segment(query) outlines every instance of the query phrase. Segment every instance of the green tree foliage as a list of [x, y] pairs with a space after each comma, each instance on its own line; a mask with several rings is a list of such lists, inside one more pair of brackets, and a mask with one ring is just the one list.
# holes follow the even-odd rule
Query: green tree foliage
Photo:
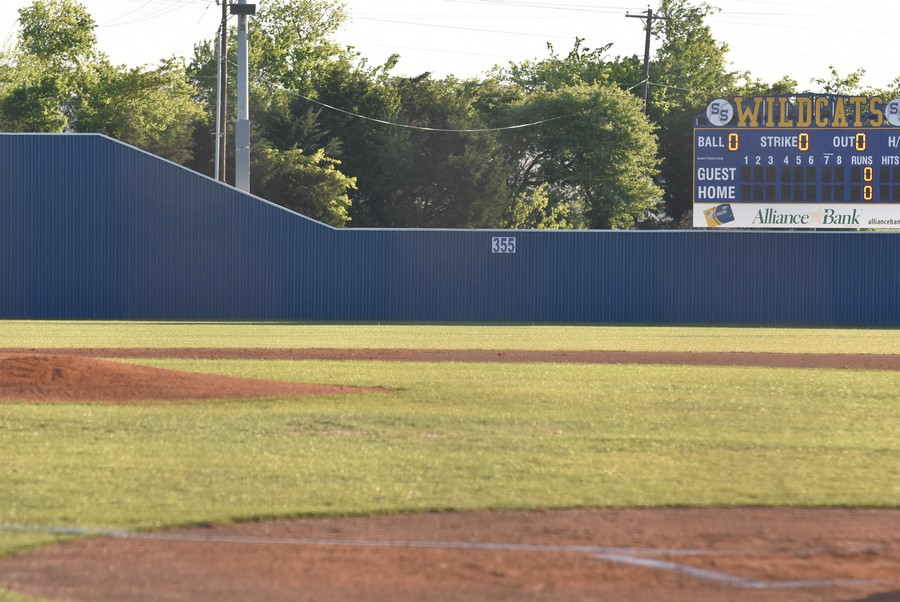
[[544, 193], [549, 199], [547, 217], [558, 207], [565, 208], [555, 214], [575, 225], [585, 224], [593, 228], [630, 228], [656, 208], [663, 192], [653, 183], [658, 161], [656, 142], [652, 126], [642, 113], [639, 101], [633, 96], [613, 86], [595, 84], [563, 87], [557, 90], [539, 91], [527, 96], [522, 104], [509, 111], [507, 117], [511, 122], [526, 123], [551, 118], [549, 122], [533, 128], [513, 131], [507, 135], [506, 159], [512, 168], [510, 187], [515, 199], [532, 198]]
[[715, 40], [704, 19], [717, 10], [705, 3], [694, 4], [687, 0], [662, 0], [659, 12], [668, 18], [655, 24], [654, 32], [663, 39], [651, 64], [651, 88], [648, 108], [650, 117], [659, 125], [659, 145], [662, 158], [660, 181], [664, 186], [667, 212], [673, 219], [680, 219], [692, 209], [693, 158], [690, 150], [693, 146], [692, 138], [693, 116], [702, 111], [710, 100], [727, 94], [736, 87], [737, 74], [727, 69], [725, 57], [728, 47]]
[[349, 219], [350, 200], [346, 192], [356, 187], [355, 179], [347, 177], [337, 169], [340, 162], [329, 158], [320, 150], [310, 155], [299, 149], [281, 151], [268, 146], [264, 142], [256, 145], [252, 160], [251, 176], [252, 188], [265, 189], [269, 200], [299, 213], [336, 226], [344, 226]]
[[[653, 31], [658, 47], [652, 60], [649, 115], [642, 114], [642, 56], [609, 57], [610, 44], [588, 49], [580, 37], [566, 54], [549, 45], [547, 57], [500, 66], [483, 79], [392, 76], [399, 56], [374, 66], [335, 40], [348, 12], [340, 0], [266, 0], [250, 23], [251, 108], [253, 135], [251, 182], [254, 193], [334, 225], [412, 227], [629, 228], [687, 216], [692, 206], [692, 120], [713, 97], [794, 93], [798, 84], [788, 77], [771, 84], [727, 70], [726, 46], [715, 41], [705, 21], [715, 8], [689, 0], [662, 0]], [[0, 127], [8, 131], [98, 131], [212, 174], [216, 104], [217, 48], [215, 39], [197, 46], [190, 65], [167, 59], [154, 68], [115, 67], [96, 48], [96, 24], [78, 0], [36, 0], [21, 11], [17, 49], [0, 54]], [[813, 81], [826, 93], [860, 92], [862, 70], [842, 76], [832, 68], [829, 76]], [[230, 133], [234, 125], [236, 36], [232, 27], [228, 52]], [[897, 97], [900, 83], [895, 82], [882, 95]], [[540, 125], [509, 130], [497, 129], [536, 122]]]
[[175, 60], [163, 61], [157, 69], [115, 67], [96, 48], [95, 23], [84, 6], [75, 0], [36, 0], [33, 4], [20, 10], [19, 43], [16, 50], [5, 54], [0, 65], [0, 126], [10, 131], [53, 132], [73, 131], [105, 133], [154, 153], [182, 162], [190, 158], [194, 125], [201, 112], [201, 104], [194, 98], [196, 91], [187, 81], [183, 66]]
[[866, 93], [870, 96], [879, 96], [887, 101], [900, 97], [900, 75], [884, 88], [877, 88], [869, 90]]
[[565, 86], [590, 85], [609, 81], [613, 69], [604, 55], [612, 47], [612, 43], [593, 50], [583, 45], [584, 39], [576, 38], [573, 48], [566, 57], [559, 57], [552, 44], [547, 44], [549, 56], [538, 61], [524, 61], [520, 63], [511, 63], [505, 67], [495, 69], [494, 74], [497, 79], [514, 85], [527, 93], [542, 90], [554, 90]]
[[419, 129], [369, 123], [360, 125], [371, 130], [365, 138], [367, 144], [345, 149], [345, 155], [366, 185], [359, 195], [359, 225], [421, 227], [493, 227], [497, 225], [506, 197], [506, 173], [501, 151], [495, 135], [484, 132], [455, 132], [426, 130], [477, 130], [487, 127], [473, 104], [478, 98], [476, 85], [449, 78], [435, 81], [428, 74], [415, 78], [395, 78], [387, 82], [396, 95], [399, 106], [391, 121]]
[[334, 37], [348, 17], [345, 5], [337, 0], [268, 0], [260, 5], [260, 11], [253, 20], [249, 35], [250, 39], [252, 70], [259, 79], [286, 89], [309, 95], [314, 94], [320, 77], [328, 73], [333, 62], [352, 61], [355, 54], [334, 42]]
[[[656, 159], [654, 138], [645, 119], [624, 122], [621, 129], [627, 144], [610, 133], [608, 121], [598, 145], [620, 145], [604, 157], [586, 133], [592, 127], [577, 120], [567, 132], [581, 135], [566, 148], [559, 131], [535, 135], [561, 165], [542, 164], [540, 174], [546, 180], [523, 180], [522, 165], [531, 159], [525, 138], [486, 132], [452, 132], [444, 130], [480, 130], [492, 125], [544, 119], [552, 109], [571, 110], [572, 94], [555, 92], [558, 107], [550, 106], [554, 96], [523, 101], [529, 94], [596, 85], [606, 81], [609, 67], [600, 60], [607, 47], [591, 51], [578, 40], [566, 56], [558, 56], [551, 46], [549, 59], [507, 67], [501, 76], [481, 81], [435, 80], [427, 74], [415, 78], [393, 77], [388, 74], [396, 60], [371, 68], [354, 53], [338, 47], [331, 39], [346, 16], [342, 4], [330, 0], [291, 2], [276, 0], [265, 5], [251, 29], [251, 70], [259, 76], [252, 90], [256, 132], [266, 151], [259, 161], [281, 161], [277, 154], [301, 151], [305, 158], [317, 156], [340, 161], [340, 171], [358, 182], [358, 189], [348, 188], [352, 226], [436, 227], [485, 227], [534, 225], [540, 227], [631, 226], [659, 202], [660, 191], [652, 183]], [[284, 197], [284, 189], [275, 195], [273, 176], [258, 178], [254, 191], [268, 198]], [[600, 170], [599, 163], [615, 155], [621, 170]], [[205, 52], [206, 67], [196, 66], [194, 73], [214, 74], [208, 64], [215, 53]], [[578, 102], [586, 104], [596, 100], [589, 95]], [[325, 208], [331, 200], [322, 198], [318, 205]], [[570, 156], [581, 155], [580, 161], [572, 162]], [[318, 102], [342, 109], [323, 108]], [[329, 213], [306, 210], [309, 215]], [[365, 120], [350, 113], [380, 120]]]
[[523, 93], [498, 112], [504, 125], [553, 120], [534, 128], [513, 131], [503, 137], [508, 168], [510, 197], [507, 202], [504, 224], [508, 226], [622, 228], [633, 227], [657, 210], [663, 192], [652, 182], [658, 171], [657, 143], [652, 124], [642, 115], [633, 95], [626, 93], [622, 82], [634, 77], [640, 80], [641, 66], [633, 59], [607, 59], [605, 55], [612, 45], [591, 49], [583, 46], [583, 40], [577, 38], [572, 49], [565, 57], [560, 55], [548, 44], [549, 56], [545, 59], [514, 64], [494, 72], [501, 82]]
[[753, 79], [749, 73], [742, 76], [743, 82], [739, 83], [730, 95], [731, 96], [751, 97], [758, 96], [768, 96], [793, 94], [798, 92], [798, 82], [787, 76], [782, 77], [781, 79], [773, 83], [768, 83], [758, 79]]
[[662, 41], [651, 64], [651, 116], [660, 117], [705, 105], [713, 97], [723, 94], [735, 86], [737, 74], [727, 69], [726, 54], [729, 46], [717, 42], [705, 21], [708, 16], [719, 10], [703, 2], [694, 5], [690, 0], [661, 0], [660, 12], [666, 16], [665, 20], [656, 22], [654, 30]]
[[[340, 142], [319, 125], [320, 106], [307, 103], [304, 98], [318, 98], [323, 85], [335, 72], [350, 76], [358, 70], [353, 67], [358, 59], [355, 53], [338, 45], [333, 38], [348, 16], [343, 4], [335, 0], [272, 0], [262, 5], [249, 30], [250, 40], [251, 103], [256, 131], [276, 149], [285, 150], [300, 147], [310, 154], [324, 148], [328, 157], [337, 158], [340, 154]], [[236, 52], [234, 42], [229, 51], [230, 56]], [[236, 72], [228, 76], [231, 82], [235, 82]], [[215, 70], [209, 80], [214, 86]], [[228, 63], [236, 63], [236, 55]]]
[[555, 203], [551, 202], [550, 186], [546, 183], [522, 191], [514, 196], [506, 208], [501, 218], [501, 222], [504, 227], [515, 229], [574, 229], [587, 227], [583, 207], [573, 207], [567, 204]]
[[[505, 196], [505, 169], [495, 137], [485, 134], [424, 131], [390, 124], [403, 124], [421, 128], [476, 129], [486, 127], [474, 103], [479, 97], [468, 83], [449, 79], [391, 77], [389, 73], [397, 59], [372, 67], [351, 51], [337, 47], [330, 39], [345, 17], [341, 3], [329, 1], [275, 2], [266, 5], [254, 30], [251, 61], [260, 75], [253, 89], [256, 132], [267, 149], [268, 160], [277, 160], [277, 154], [302, 150], [304, 157], [321, 156], [330, 160], [308, 168], [340, 165], [340, 172], [360, 183], [359, 189], [348, 187], [350, 226], [418, 226], [449, 227], [496, 226]], [[254, 192], [269, 198], [284, 197], [273, 192], [273, 178], [260, 178]], [[316, 204], [327, 208], [334, 199], [321, 197]], [[329, 211], [306, 211], [310, 215], [329, 215]], [[356, 115], [368, 116], [381, 122], [363, 119]], [[347, 223], [342, 217], [329, 223]], [[326, 189], [307, 189], [318, 193]]]
[[[355, 177], [362, 184], [350, 194], [352, 201], [351, 214], [353, 227], [375, 227], [389, 224], [384, 200], [394, 185], [397, 160], [408, 149], [409, 131], [354, 116], [363, 115], [394, 123], [400, 119], [401, 100], [397, 89], [388, 73], [393, 66], [391, 60], [386, 65], [371, 67], [364, 64], [357, 66], [344, 62], [333, 66], [321, 80], [316, 94], [319, 101], [342, 110], [325, 109], [302, 98], [295, 98], [292, 109], [297, 116], [310, 115], [314, 112], [320, 129], [319, 137], [326, 150], [341, 158], [343, 171]], [[327, 150], [337, 145], [341, 148], [336, 151]]]
[[811, 81], [825, 94], [843, 95], [853, 95], [862, 93], [862, 80], [865, 75], [865, 69], [857, 69], [843, 77], [834, 66], [830, 64], [829, 69], [829, 74], [827, 77], [815, 78]]
[[19, 10], [20, 32], [19, 36], [20, 48], [23, 53], [44, 62], [56, 70], [72, 70], [79, 67], [87, 69], [86, 63], [98, 56], [95, 48], [97, 40], [95, 33], [96, 23], [82, 4], [76, 0], [36, 0], [32, 4]]
[[19, 28], [17, 50], [3, 54], [0, 84], [0, 122], [5, 130], [18, 131], [60, 132], [72, 129], [71, 123], [80, 109], [83, 93], [93, 78], [93, 63], [100, 58], [96, 48], [95, 23], [84, 6], [74, 0], [36, 0], [33, 4], [19, 10]]
[[78, 116], [77, 126], [80, 131], [103, 133], [179, 163], [185, 163], [192, 158], [191, 141], [196, 124], [202, 119], [204, 112], [201, 104], [193, 98], [195, 91], [188, 81], [183, 63], [169, 59], [154, 69], [137, 68], [129, 69], [116, 69], [107, 63], [98, 65], [98, 76], [95, 83], [86, 92], [86, 101]]
[[41, 75], [37, 72], [26, 74], [14, 69], [4, 68], [2, 84], [3, 90], [0, 94], [0, 128], [4, 131], [33, 132], [63, 132], [68, 128], [69, 118], [61, 104], [69, 97], [69, 89], [64, 80], [54, 74]]
[[[249, 26], [251, 108], [253, 133], [251, 152], [251, 189], [254, 193], [299, 212], [334, 225], [343, 226], [349, 221], [350, 197], [356, 181], [340, 169], [341, 141], [321, 126], [319, 107], [306, 102], [303, 98], [315, 98], [322, 82], [334, 69], [349, 71], [357, 55], [335, 44], [333, 37], [347, 16], [343, 4], [334, 0], [270, 0], [262, 4]], [[216, 108], [217, 46], [215, 40], [196, 46], [194, 57], [188, 69], [188, 75], [206, 104], [207, 112], [201, 135], [200, 153], [190, 166], [212, 175]], [[232, 66], [228, 73], [229, 95], [229, 131], [234, 132], [236, 70]], [[236, 31], [229, 33], [228, 65], [236, 65]]]

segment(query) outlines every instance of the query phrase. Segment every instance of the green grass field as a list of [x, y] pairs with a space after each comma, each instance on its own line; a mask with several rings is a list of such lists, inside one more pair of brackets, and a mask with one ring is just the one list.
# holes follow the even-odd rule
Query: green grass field
[[900, 353], [900, 331], [891, 329], [779, 328], [616, 326], [567, 326], [545, 325], [491, 326], [447, 325], [244, 324], [108, 322], [0, 321], [0, 347], [155, 347], [358, 348], [586, 350], [787, 352], [796, 353]]
[[[383, 394], [139, 405], [2, 403], [0, 411], [0, 524], [136, 529], [278, 517], [323, 516], [441, 510], [571, 507], [778, 505], [898, 507], [900, 487], [900, 372], [793, 369], [604, 365], [269, 361], [141, 360], [135, 363], [176, 369], [291, 381], [390, 387], [395, 391]], [[576, 349], [888, 353], [900, 351], [900, 330], [538, 326], [406, 326], [0, 322], [0, 347], [347, 347]], [[0, 555], [55, 540], [57, 535], [0, 531]]]

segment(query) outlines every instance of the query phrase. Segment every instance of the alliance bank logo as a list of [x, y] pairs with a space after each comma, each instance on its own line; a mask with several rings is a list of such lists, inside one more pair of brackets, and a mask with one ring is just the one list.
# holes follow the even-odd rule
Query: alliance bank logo
[[717, 206], [703, 211], [708, 227], [716, 227], [735, 221], [733, 210], [730, 204], [721, 204]]
[[859, 209], [854, 208], [848, 211], [841, 212], [831, 208], [819, 208], [815, 211], [799, 212], [793, 213], [780, 210], [770, 207], [757, 210], [752, 221], [752, 225], [802, 226], [817, 225], [828, 227], [859, 227], [862, 213]]
[[830, 207], [819, 207], [815, 210], [791, 211], [787, 208], [768, 206], [754, 207], [750, 213], [742, 204], [742, 213], [736, 216], [732, 204], [720, 204], [703, 211], [707, 227], [714, 228], [728, 224], [732, 227], [771, 227], [794, 228], [810, 227], [843, 228], [859, 228], [863, 222], [863, 211], [858, 208], [849, 208], [841, 210]]

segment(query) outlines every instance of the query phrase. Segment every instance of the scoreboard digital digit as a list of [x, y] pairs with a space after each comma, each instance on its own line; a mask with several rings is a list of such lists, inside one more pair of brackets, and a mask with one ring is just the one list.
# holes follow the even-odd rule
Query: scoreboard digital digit
[[694, 119], [694, 226], [705, 228], [900, 228], [900, 99], [887, 102], [880, 98], [812, 95], [721, 99], [711, 101], [705, 114]]

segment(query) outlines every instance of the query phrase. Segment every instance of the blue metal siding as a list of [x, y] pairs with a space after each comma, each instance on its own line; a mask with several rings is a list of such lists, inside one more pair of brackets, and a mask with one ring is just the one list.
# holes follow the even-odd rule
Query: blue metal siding
[[[348, 282], [382, 294], [354, 301], [354, 287], [340, 288], [346, 319], [481, 321], [823, 324], [900, 324], [900, 289], [889, 275], [900, 255], [900, 235], [887, 233], [690, 232], [568, 232], [386, 231], [341, 231], [336, 233], [347, 254], [344, 264]], [[491, 255], [490, 237], [498, 235], [517, 237], [516, 255]]]
[[[100, 135], [0, 135], [0, 318], [223, 320], [337, 320], [394, 321], [693, 323], [863, 325], [900, 325], [900, 233], [720, 231], [611, 232], [605, 231], [336, 230]], [[492, 236], [515, 236], [516, 254], [491, 254]]]

